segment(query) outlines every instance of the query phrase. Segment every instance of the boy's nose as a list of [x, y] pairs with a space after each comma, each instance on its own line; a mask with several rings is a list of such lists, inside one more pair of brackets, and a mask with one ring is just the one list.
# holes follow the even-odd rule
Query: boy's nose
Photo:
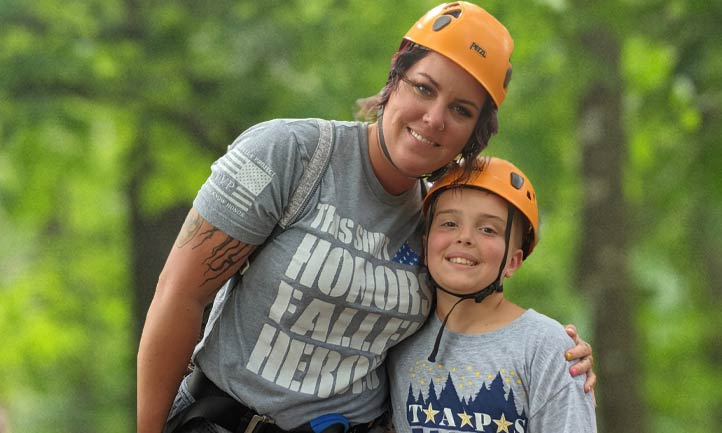
[[463, 229], [459, 230], [459, 234], [457, 239], [457, 243], [462, 243], [468, 245], [472, 244], [471, 243], [472, 237], [470, 230], [471, 229], [461, 228]]
[[469, 238], [459, 237], [461, 238], [457, 239], [457, 243], [465, 244], [466, 245], [471, 245], [471, 242]]

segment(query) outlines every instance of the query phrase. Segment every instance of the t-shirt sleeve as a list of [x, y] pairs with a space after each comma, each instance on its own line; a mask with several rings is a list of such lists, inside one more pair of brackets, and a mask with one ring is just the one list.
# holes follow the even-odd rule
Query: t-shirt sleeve
[[564, 331], [562, 326], [550, 319], [545, 325], [537, 329], [544, 334], [535, 339], [538, 342], [534, 351], [532, 365], [533, 381], [530, 385], [530, 408], [528, 432], [596, 432], [596, 422], [594, 406], [591, 395], [583, 393], [584, 376], [572, 377], [568, 370], [572, 363], [564, 360], [564, 353], [573, 346], [573, 342]]
[[528, 431], [532, 432], [577, 433], [581, 432], [588, 433], [593, 433], [597, 431], [593, 404], [590, 396], [577, 386], [566, 386], [548, 401], [544, 408], [534, 416], [529, 418], [529, 426]]
[[193, 203], [194, 208], [210, 223], [227, 234], [247, 244], [256, 245], [262, 244], [277, 224], [303, 171], [318, 140], [319, 131], [315, 122], [307, 121], [272, 120], [254, 126], [245, 131], [235, 140], [226, 153], [212, 164], [210, 176], [200, 189]]

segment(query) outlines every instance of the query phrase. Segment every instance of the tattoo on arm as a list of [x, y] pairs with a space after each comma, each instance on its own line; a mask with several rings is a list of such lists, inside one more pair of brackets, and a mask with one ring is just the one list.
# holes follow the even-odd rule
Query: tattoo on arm
[[199, 214], [195, 211], [191, 211], [187, 216], [182, 227], [175, 244], [177, 248], [181, 248], [187, 244], [197, 233], [201, 226], [201, 218]]
[[[222, 276], [225, 272], [236, 264], [244, 260], [254, 247], [241, 242], [228, 235], [225, 240], [221, 241], [218, 245], [214, 246], [210, 255], [203, 261], [207, 268], [204, 274], [206, 278], [203, 284], [218, 278]], [[200, 241], [192, 248], [196, 248], [201, 245], [210, 240], [215, 232], [220, 231], [216, 228], [213, 228], [201, 233]]]

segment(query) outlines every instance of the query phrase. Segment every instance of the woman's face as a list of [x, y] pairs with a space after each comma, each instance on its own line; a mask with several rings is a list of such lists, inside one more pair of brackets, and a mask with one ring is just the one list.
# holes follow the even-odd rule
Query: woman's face
[[441, 55], [432, 51], [408, 69], [390, 96], [383, 113], [383, 132], [390, 156], [397, 170], [407, 177], [417, 177], [431, 172], [446, 165], [460, 153], [471, 136], [488, 95], [483, 88], [474, 78], [458, 65]]

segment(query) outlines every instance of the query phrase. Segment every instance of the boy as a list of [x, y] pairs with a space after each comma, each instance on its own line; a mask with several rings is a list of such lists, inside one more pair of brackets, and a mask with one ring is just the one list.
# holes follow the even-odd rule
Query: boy
[[425, 256], [432, 284], [436, 289], [436, 312], [419, 332], [397, 346], [389, 356], [394, 426], [397, 432], [504, 432], [508, 433], [569, 432], [596, 432], [593, 396], [583, 392], [583, 378], [573, 378], [568, 373], [569, 364], [558, 355], [573, 346], [559, 323], [531, 309], [526, 310], [505, 299], [502, 290], [503, 279], [511, 277], [538, 242], [538, 209], [534, 189], [524, 174], [508, 161], [487, 156], [479, 169], [464, 177], [462, 167], [445, 175], [433, 185], [423, 203], [423, 212], [426, 219]]

